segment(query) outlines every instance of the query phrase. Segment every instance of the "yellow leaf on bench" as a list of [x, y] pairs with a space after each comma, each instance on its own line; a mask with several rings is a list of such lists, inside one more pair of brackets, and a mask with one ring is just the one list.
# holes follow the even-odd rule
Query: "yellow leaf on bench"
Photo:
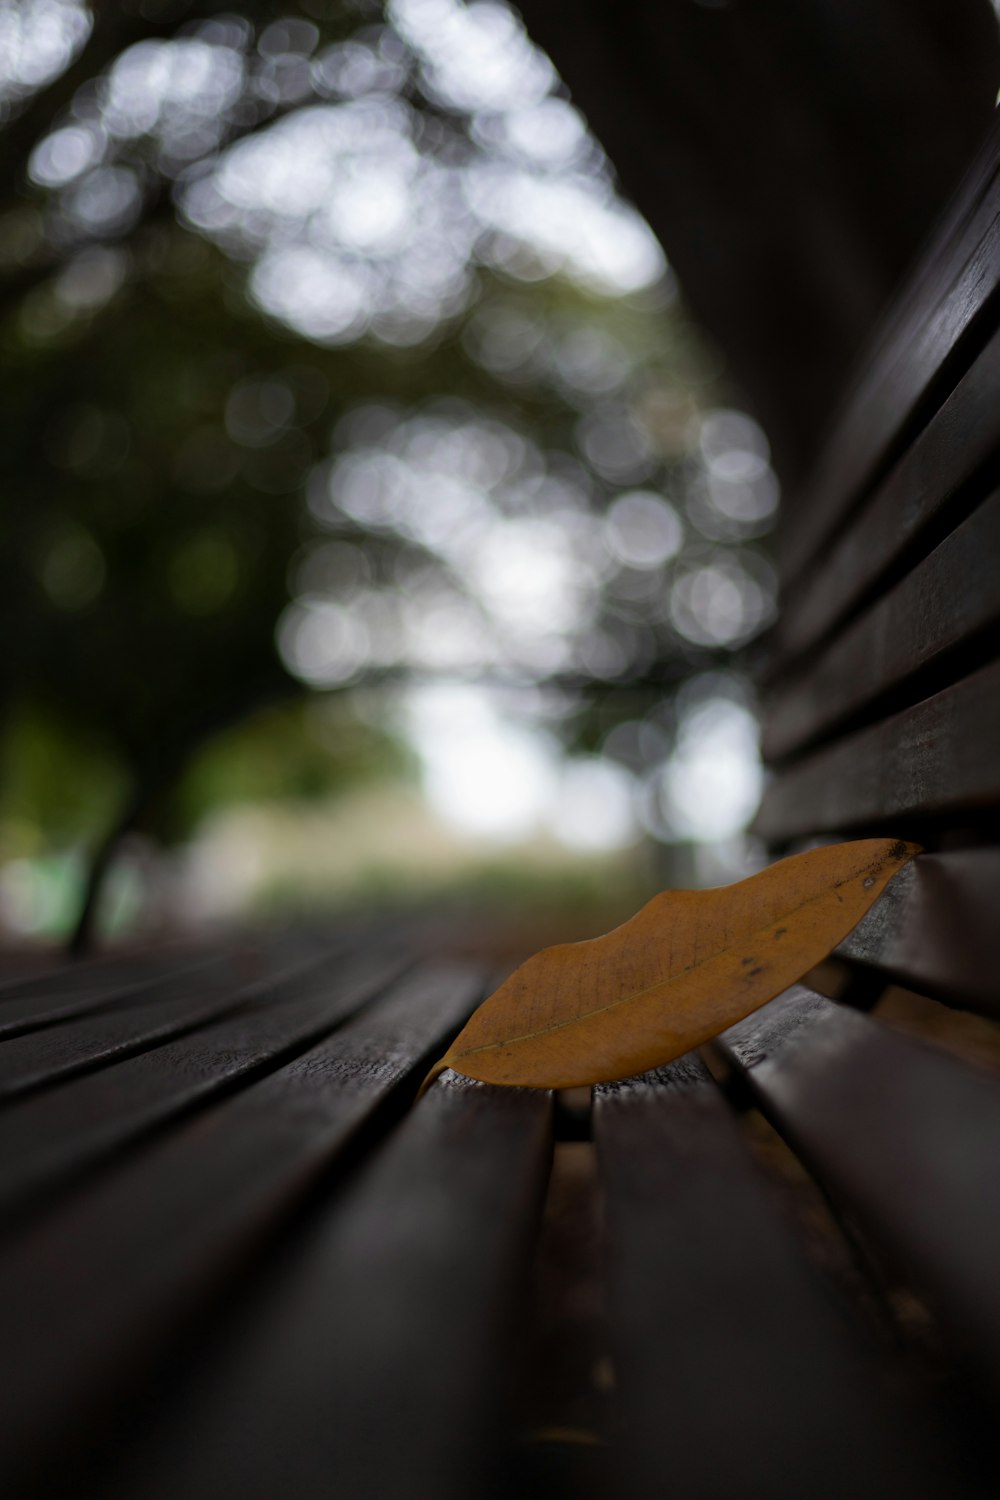
[[722, 1032], [797, 981], [844, 939], [900, 868], [920, 851], [919, 846], [888, 839], [870, 839], [824, 847], [782, 860], [737, 885], [709, 890], [662, 892], [619, 928], [599, 938], [545, 949], [526, 961], [476, 1011], [444, 1057], [432, 1068], [424, 1087], [448, 1067], [482, 1082], [560, 1088], [624, 1078], [664, 1064]]

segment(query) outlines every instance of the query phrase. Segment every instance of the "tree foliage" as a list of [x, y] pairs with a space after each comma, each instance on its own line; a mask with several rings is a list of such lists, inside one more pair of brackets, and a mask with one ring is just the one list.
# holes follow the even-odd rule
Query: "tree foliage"
[[[752, 541], [766, 529], [776, 498], [759, 431], [717, 412], [718, 374], [685, 321], [647, 230], [616, 197], [609, 169], [548, 65], [501, 6], [436, 0], [245, 2], [224, 16], [199, 0], [152, 0], [90, 9], [72, 0], [28, 0], [0, 13], [15, 64], [6, 87], [0, 196], [2, 554], [3, 708], [11, 745], [50, 733], [71, 749], [65, 774], [122, 790], [116, 822], [95, 797], [91, 836], [154, 814], [175, 831], [201, 807], [191, 788], [172, 805], [162, 797], [204, 739], [275, 700], [417, 675], [472, 675], [554, 692], [567, 732], [598, 739], [616, 718], [637, 716], [627, 686], [652, 694], [754, 634], [770, 610], [770, 571]], [[78, 833], [54, 774], [50, 798], [35, 796], [37, 817]]]

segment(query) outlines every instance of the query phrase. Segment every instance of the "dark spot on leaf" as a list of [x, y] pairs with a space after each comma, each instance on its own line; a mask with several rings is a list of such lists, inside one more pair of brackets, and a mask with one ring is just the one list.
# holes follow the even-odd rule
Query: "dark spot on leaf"
[[888, 855], [888, 860], [902, 860], [906, 854], [906, 845], [904, 841], [898, 840], [891, 848]]
[[780, 927], [775, 929], [773, 937], [776, 940], [780, 938], [786, 934], [788, 928]]
[[758, 966], [748, 971], [747, 977], [752, 978], [764, 972], [763, 966]]
[[748, 956], [741, 959], [741, 965], [745, 967], [755, 962], [754, 956]]

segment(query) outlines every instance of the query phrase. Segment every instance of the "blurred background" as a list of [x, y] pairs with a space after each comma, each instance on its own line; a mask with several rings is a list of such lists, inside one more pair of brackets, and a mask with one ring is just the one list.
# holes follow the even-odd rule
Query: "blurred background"
[[780, 503], [778, 463], [732, 368], [697, 325], [650, 225], [629, 202], [568, 89], [513, 10], [494, 0], [259, 0], [225, 12], [193, 0], [146, 0], [94, 9], [78, 0], [0, 2], [0, 384], [2, 678], [0, 682], [0, 930], [10, 941], [151, 936], [223, 921], [385, 906], [490, 911], [584, 935], [626, 915], [657, 888], [739, 879], [763, 858], [745, 832], [762, 784], [747, 655], [775, 614], [775, 581], [768, 540]]

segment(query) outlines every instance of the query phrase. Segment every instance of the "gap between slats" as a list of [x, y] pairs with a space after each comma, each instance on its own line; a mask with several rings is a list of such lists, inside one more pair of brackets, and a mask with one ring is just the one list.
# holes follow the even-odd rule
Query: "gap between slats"
[[1000, 549], [1000, 492], [996, 491], [889, 592], [849, 625], [818, 658], [788, 672], [764, 698], [764, 758], [774, 765], [912, 706], [966, 676], [1000, 655], [1000, 600], [996, 572]]
[[825, 746], [787, 767], [767, 787], [753, 826], [755, 832], [773, 845], [786, 845], [796, 838], [843, 832], [858, 836], [863, 829], [881, 833], [890, 822], [893, 834], [927, 844], [937, 820], [948, 817], [953, 831], [960, 829], [965, 808], [982, 839], [1000, 819], [1000, 661], [995, 661], [913, 707]]
[[997, 392], [1000, 381], [1000, 334], [995, 334], [987, 347], [868, 502], [816, 565], [784, 581], [780, 617], [770, 635], [766, 682], [771, 683], [808, 656], [814, 656], [826, 641], [896, 582], [965, 519], [999, 479], [997, 455], [1000, 427]]
[[782, 570], [785, 576], [801, 573], [839, 534], [957, 382], [995, 323], [999, 278], [995, 250], [998, 222], [997, 148], [1000, 126], [994, 126], [984, 146], [982, 158], [958, 192], [955, 209], [943, 222], [934, 241], [860, 367], [862, 371], [832, 429], [811, 482], [807, 484], [794, 519], [787, 522], [782, 540]]
[[797, 986], [725, 1035], [717, 1043], [724, 1057], [746, 1081], [763, 1111], [834, 1199], [912, 1283], [950, 1331], [956, 1351], [974, 1363], [1000, 1395], [1000, 1302], [995, 1271], [1000, 1259], [1000, 1196], [997, 1191], [996, 1164], [1000, 1150], [1000, 1080]]
[[251, 1003], [231, 1015], [48, 1090], [9, 1104], [0, 1114], [0, 1219], [9, 1221], [42, 1205], [60, 1191], [85, 1191], [91, 1171], [206, 1102], [219, 1099], [271, 1071], [329, 1033], [371, 999], [406, 967], [407, 959], [389, 952], [347, 960], [330, 975], [322, 965], [300, 984], [297, 971], [265, 986]]
[[[74, 1471], [89, 1432], [104, 1430], [112, 1443], [133, 1392], [150, 1383], [185, 1329], [191, 1334], [284, 1241], [312, 1206], [317, 1210], [340, 1180], [381, 1137], [413, 1094], [427, 1064], [452, 1037], [482, 994], [482, 980], [468, 966], [429, 965], [396, 984], [330, 1036], [223, 1101], [213, 1102], [126, 1160], [0, 1248], [0, 1271], [9, 1301], [6, 1341], [19, 1357], [5, 1365], [5, 1436], [0, 1441], [0, 1470], [24, 1480], [48, 1453], [55, 1472], [46, 1469], [42, 1485], [56, 1484], [64, 1462]], [[63, 1275], [69, 1253], [74, 1272]]]
[[490, 1472], [496, 1468], [508, 1354], [547, 1178], [551, 1149], [551, 1099], [540, 1091], [500, 1090], [451, 1078], [438, 1081], [351, 1181], [345, 1194], [312, 1219], [262, 1284], [247, 1289], [208, 1341], [194, 1340], [170, 1374], [170, 1384], [136, 1411], [136, 1426], [109, 1447], [98, 1485], [104, 1500], [185, 1496], [190, 1500], [237, 1493], [245, 1500], [267, 1500], [286, 1492], [301, 1500], [328, 1500], [331, 1482], [352, 1500], [409, 1500], [416, 1495], [452, 1500], [487, 1494]]

